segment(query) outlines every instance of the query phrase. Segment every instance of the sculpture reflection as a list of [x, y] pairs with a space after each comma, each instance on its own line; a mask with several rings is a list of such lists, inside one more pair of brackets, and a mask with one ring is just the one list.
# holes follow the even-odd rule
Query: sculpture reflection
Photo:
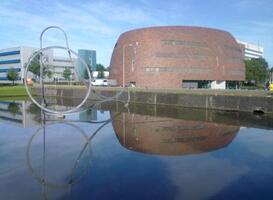
[[139, 152], [151, 154], [170, 155], [182, 155], [203, 153], [223, 148], [230, 144], [237, 134], [240, 127], [207, 122], [189, 121], [169, 118], [149, 116], [136, 114], [124, 113], [113, 119], [113, 126], [118, 139], [121, 145], [128, 149]]
[[89, 122], [90, 124], [99, 123], [99, 124], [92, 133], [87, 134], [81, 127], [78, 120], [61, 121], [50, 119], [50, 121], [45, 120], [49, 117], [43, 114], [42, 117], [42, 125], [34, 132], [29, 140], [26, 150], [26, 157], [28, 168], [33, 176], [43, 188], [42, 192], [44, 199], [48, 199], [49, 195], [54, 196], [53, 199], [54, 199], [66, 196], [71, 196], [72, 188], [90, 169], [91, 166], [92, 154], [91, 142], [98, 132], [106, 126], [111, 120], [106, 120], [102, 122]]
[[[63, 137], [62, 134], [57, 134], [60, 133], [60, 129], [57, 131], [52, 132], [53, 129], [60, 128], [60, 125], [69, 135], [65, 138], [71, 137], [73, 138], [73, 142], [77, 144], [79, 142], [75, 142], [76, 137], [71, 134], [72, 132], [79, 135], [81, 137], [88, 143], [87, 157], [87, 161], [86, 165], [91, 165], [91, 157], [92, 153], [91, 149], [91, 145], [88, 140], [88, 138], [84, 131], [79, 127], [71, 123], [61, 122], [57, 123], [51, 123], [44, 126], [39, 127], [35, 133], [33, 134], [28, 143], [27, 148], [27, 163], [31, 172], [38, 181], [49, 186], [56, 187], [66, 187], [75, 183], [79, 178], [74, 177], [75, 172], [74, 171], [83, 155], [83, 151], [79, 151], [79, 155], [74, 158], [75, 162], [74, 167], [71, 167], [71, 173], [69, 181], [66, 183], [51, 183], [47, 181], [45, 177], [42, 177], [42, 175], [35, 171], [35, 170], [32, 166], [31, 158], [30, 158], [32, 146], [39, 144], [40, 142], [43, 144], [42, 147], [43, 169], [46, 164], [46, 157], [51, 156], [46, 154], [53, 152], [54, 147], [54, 155], [52, 157], [61, 152], [61, 158], [65, 155], [64, 151], [68, 151], [66, 149], [60, 150], [59, 148], [63, 145], [60, 143], [66, 142], [70, 143], [69, 139], [66, 141], [62, 141]], [[54, 143], [51, 141], [53, 137], [57, 137], [61, 139]], [[55, 158], [51, 158], [56, 165], [58, 160]], [[49, 150], [45, 149], [49, 146], [52, 148]], [[55, 136], [51, 136], [48, 134], [55, 134]], [[71, 147], [74, 151], [75, 147]], [[33, 155], [37, 152], [32, 152]], [[69, 151], [70, 154], [73, 151]], [[52, 146], [56, 144], [56, 146]], [[39, 137], [40, 134], [40, 139]]]

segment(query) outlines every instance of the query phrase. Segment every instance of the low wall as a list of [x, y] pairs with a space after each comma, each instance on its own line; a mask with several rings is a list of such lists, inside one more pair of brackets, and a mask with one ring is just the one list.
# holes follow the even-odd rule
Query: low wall
[[[202, 90], [159, 90], [143, 89], [132, 88], [128, 89], [125, 89], [123, 93], [117, 99], [125, 101], [129, 98], [130, 102], [137, 103], [151, 104], [158, 105], [169, 105], [186, 107], [191, 108], [200, 108], [220, 110], [229, 111], [241, 111], [252, 112], [256, 111], [266, 113], [273, 113], [273, 96], [269, 93], [253, 91], [232, 91], [224, 90], [226, 91]], [[46, 88], [45, 93], [52, 96], [61, 96], [65, 98], [85, 98], [86, 90], [79, 88]], [[95, 88], [92, 92], [89, 97], [90, 100], [98, 100], [100, 95], [109, 97], [114, 96], [122, 89], [118, 88]]]

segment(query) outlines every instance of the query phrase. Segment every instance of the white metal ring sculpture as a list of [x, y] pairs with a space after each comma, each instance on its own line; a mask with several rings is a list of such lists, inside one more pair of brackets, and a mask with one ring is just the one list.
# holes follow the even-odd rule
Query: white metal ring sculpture
[[[26, 91], [32, 101], [40, 108], [48, 113], [55, 114], [66, 114], [71, 113], [76, 111], [85, 103], [89, 96], [91, 92], [92, 73], [91, 73], [90, 69], [83, 59], [80, 58], [77, 53], [73, 51], [69, 48], [67, 36], [64, 30], [61, 28], [57, 26], [50, 26], [43, 30], [40, 36], [40, 50], [33, 54], [29, 60], [24, 72], [24, 83]], [[87, 72], [88, 76], [88, 83], [84, 83], [87, 85], [88, 89], [86, 94], [84, 98], [80, 104], [73, 108], [69, 110], [63, 111], [58, 111], [47, 108], [43, 105], [41, 105], [44, 104], [44, 94], [45, 92], [43, 76], [44, 63], [43, 62], [43, 52], [52, 48], [66, 50], [68, 53], [70, 60], [72, 64], [72, 60], [71, 53], [75, 55], [84, 66]], [[40, 55], [39, 63], [40, 65], [40, 79], [42, 98], [42, 104], [40, 104], [40, 103], [35, 100], [30, 91], [28, 87], [27, 78], [27, 74], [32, 60], [37, 56]], [[43, 34], [50, 29], [56, 29], [61, 31], [64, 35], [66, 43], [66, 47], [60, 46], [51, 46], [44, 48], [43, 48], [42, 44]]]

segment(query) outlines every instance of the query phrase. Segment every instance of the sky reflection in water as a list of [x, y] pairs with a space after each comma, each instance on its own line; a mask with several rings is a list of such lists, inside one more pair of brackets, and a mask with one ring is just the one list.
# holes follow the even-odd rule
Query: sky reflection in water
[[[218, 123], [222, 120], [194, 120], [180, 115], [176, 117], [159, 113], [151, 115], [150, 111], [142, 112], [120, 109], [124, 112], [118, 112], [116, 108], [109, 111], [99, 111], [91, 110], [68, 116], [64, 122], [57, 121], [53, 116], [48, 117], [43, 127], [41, 123], [41, 115], [39, 111], [28, 108], [32, 105], [26, 101], [24, 106], [17, 102], [19, 109], [9, 109], [8, 102], [1, 102], [0, 119], [0, 199], [145, 199], [273, 199], [273, 126], [266, 129], [248, 128], [242, 127], [237, 123]], [[93, 122], [110, 119], [104, 123], [89, 123], [85, 121]]]

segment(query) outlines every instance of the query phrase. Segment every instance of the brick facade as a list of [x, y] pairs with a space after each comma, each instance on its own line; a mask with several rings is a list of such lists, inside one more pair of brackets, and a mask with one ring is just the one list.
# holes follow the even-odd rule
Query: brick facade
[[[182, 80], [216, 80], [221, 81], [225, 80], [236, 81], [245, 79], [245, 70], [242, 51], [234, 38], [230, 33], [215, 29], [196, 27], [172, 26], [166, 27], [156, 27], [137, 29], [123, 33], [119, 38], [114, 48], [110, 65], [110, 79], [115, 79], [119, 85], [123, 85], [123, 76], [125, 77], [124, 81], [126, 86], [131, 82], [135, 82], [137, 87], [160, 88], [180, 88], [182, 85]], [[125, 70], [123, 74], [123, 62]]]

